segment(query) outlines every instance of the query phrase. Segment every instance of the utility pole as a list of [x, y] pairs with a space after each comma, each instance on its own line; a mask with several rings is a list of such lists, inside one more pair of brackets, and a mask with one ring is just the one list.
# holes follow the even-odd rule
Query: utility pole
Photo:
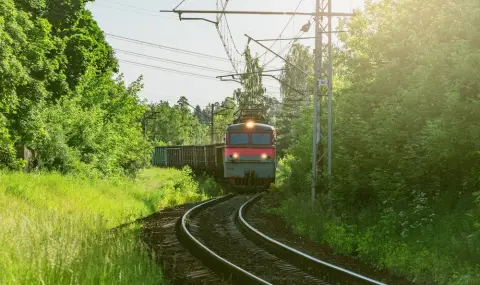
[[144, 113], [143, 116], [142, 121], [143, 119], [143, 130], [144, 128], [143, 133], [144, 139], [146, 139], [147, 128], [146, 113]]
[[[328, 96], [328, 175], [330, 179], [332, 172], [332, 147], [333, 134], [332, 130], [333, 120], [332, 97], [333, 85], [333, 66], [332, 43], [332, 19], [330, 15], [328, 18], [328, 30], [327, 34], [328, 40]], [[332, 6], [331, 1], [333, 0], [328, 0], [328, 14], [331, 15], [332, 11]]]
[[214, 109], [214, 104], [211, 104], [211, 131], [210, 136], [211, 144], [214, 144], [214, 114], [215, 116]]
[[[332, 124], [333, 120], [332, 113], [332, 84], [333, 80], [332, 67], [332, 21], [331, 0], [316, 0], [315, 33], [315, 72], [314, 76], [315, 80], [314, 91], [314, 114], [313, 123], [314, 129], [312, 163], [312, 183], [311, 200], [313, 205], [315, 201], [317, 175], [323, 172], [323, 168], [324, 148], [322, 144], [323, 135], [322, 134], [321, 122], [323, 121], [322, 102], [324, 97], [328, 97], [327, 107], [328, 113], [327, 131], [328, 149], [328, 156], [327, 171], [329, 179], [332, 171]], [[326, 42], [324, 42], [323, 34], [327, 34]], [[327, 66], [325, 68], [325, 59]]]
[[316, 0], [316, 4], [315, 27], [315, 54], [314, 77], [314, 104], [313, 125], [312, 150], [312, 179], [311, 200], [312, 204], [314, 203], [316, 194], [317, 166], [317, 147], [319, 143], [321, 130], [318, 118], [319, 108], [321, 111], [321, 100], [318, 99], [319, 88], [320, 68], [322, 64], [321, 50], [322, 42], [322, 34], [319, 35], [320, 28], [319, 26], [320, 20], [319, 13], [321, 9], [320, 2], [322, 0]]

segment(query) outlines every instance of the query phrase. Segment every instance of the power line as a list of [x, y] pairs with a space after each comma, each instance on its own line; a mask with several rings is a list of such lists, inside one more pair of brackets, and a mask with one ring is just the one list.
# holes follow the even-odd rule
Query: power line
[[189, 67], [206, 70], [217, 72], [230, 72], [225, 70], [213, 68], [211, 67], [192, 64], [179, 61], [172, 60], [154, 56], [147, 55], [139, 53], [118, 49], [114, 49], [115, 51], [130, 55], [144, 58], [149, 59], [157, 60], [158, 61], [170, 63]]
[[[138, 62], [129, 61], [129, 60], [118, 59], [119, 62], [123, 62], [129, 64], [135, 65], [143, 67], [165, 71], [176, 73], [182, 75], [197, 77], [203, 79], [214, 80], [218, 82], [215, 77], [213, 77], [201, 74], [188, 72], [179, 70], [171, 69], [159, 66], [152, 65], [140, 63]], [[263, 85], [264, 87], [268, 87], [278, 89], [278, 87], [273, 86]], [[268, 92], [275, 93], [281, 93], [279, 92], [274, 92], [270, 91]]]
[[[115, 0], [106, 0], [109, 2], [114, 2], [111, 4], [113, 4], [117, 5], [131, 8], [139, 10], [143, 10], [144, 11], [156, 13], [156, 11], [154, 10], [149, 9], [141, 7], [125, 4], [121, 3], [121, 1]], [[172, 19], [174, 19], [173, 17]]]
[[[220, 22], [221, 18], [225, 15], [225, 11], [229, 3], [229, 0], [225, 0], [225, 3], [223, 4], [222, 11], [217, 17], [217, 22]], [[218, 7], [218, 1], [220, 0], [217, 0], [217, 9]]]
[[289, 15], [293, 15], [314, 16], [316, 15], [324, 17], [327, 16], [339, 17], [350, 16], [356, 15], [351, 13], [337, 12], [333, 12], [329, 13], [325, 12], [317, 12], [319, 13], [311, 12], [298, 12], [276, 11], [255, 11], [235, 10], [229, 11], [223, 10], [225, 11], [211, 10], [160, 10], [161, 13], [166, 13], [187, 14], [225, 14], [248, 15], [282, 15], [280, 16]]
[[241, 51], [240, 53], [237, 47], [233, 38], [233, 36], [230, 29], [226, 15], [224, 15], [225, 21], [227, 28], [228, 31], [234, 47], [237, 53], [241, 56], [242, 56], [242, 55]]
[[[274, 41], [276, 40], [279, 41], [283, 41], [290, 40], [288, 41], [295, 40], [300, 40], [315, 39], [315, 37], [313, 36], [310, 37], [303, 37], [285, 38], [281, 38], [273, 39], [275, 38], [265, 39], [260, 39], [256, 40], [259, 42]], [[340, 30], [338, 31], [333, 31], [330, 33], [342, 33], [347, 31]]]
[[229, 60], [225, 58], [215, 56], [191, 51], [172, 47], [167, 46], [139, 40], [127, 37], [125, 37], [108, 33], [105, 33], [105, 35], [113, 38], [133, 43], [138, 44], [146, 45], [152, 47], [163, 49], [184, 54], [206, 58], [216, 60], [227, 62], [229, 62]]
[[[228, 24], [228, 20], [226, 19], [226, 15], [223, 13], [221, 13], [217, 15], [217, 21], [215, 25], [217, 32], [224, 47], [226, 53], [230, 61], [234, 71], [238, 73], [238, 67], [233, 54], [231, 52], [229, 48], [227, 39], [224, 36], [220, 28], [220, 23], [222, 23], [222, 17], [224, 17], [225, 21], [230, 37], [231, 38], [236, 52], [241, 55], [238, 51], [238, 50], [234, 41]], [[229, 2], [229, 0], [225, 0], [224, 4], [222, 0], [220, 3], [222, 7], [222, 12], [225, 12]], [[217, 8], [218, 10], [218, 5], [220, 0], [217, 0]], [[181, 14], [179, 14], [180, 16], [181, 18]]]
[[[271, 49], [273, 46], [283, 34], [283, 33], [286, 29], [295, 16], [296, 15], [292, 15], [289, 19], [288, 21], [275, 41], [271, 44], [269, 48]], [[294, 12], [297, 12], [300, 6], [304, 1], [305, 0], [300, 0]], [[265, 56], [267, 53], [267, 52], [266, 50], [265, 53], [259, 57]]]
[[[130, 12], [138, 14], [146, 15], [158, 18], [166, 19], [175, 21], [176, 19], [169, 17], [164, 16], [156, 14], [154, 14], [154, 11], [148, 11], [147, 13], [147, 9], [138, 8], [136, 8], [141, 10], [139, 11], [130, 9], [126, 9], [119, 7], [112, 6], [99, 3], [95, 3], [94, 6], [98, 6], [107, 8], [114, 9], [122, 11]], [[122, 5], [125, 6], [133, 7], [134, 6], [126, 5]], [[115, 3], [110, 3], [113, 4]], [[119, 5], [121, 4], [116, 4]]]
[[172, 10], [175, 10], [185, 2], [187, 0], [183, 0]]
[[166, 68], [158, 66], [145, 64], [126, 60], [120, 59], [118, 61], [123, 62], [129, 64], [145, 67], [159, 70], [171, 72], [183, 75], [196, 77], [199, 78], [218, 81], [213, 77], [201, 74], [188, 72], [184, 71]]
[[[203, 79], [214, 80], [218, 82], [215, 77], [213, 77], [201, 74], [188, 72], [179, 70], [171, 69], [159, 66], [152, 65], [140, 63], [138, 62], [129, 61], [129, 60], [118, 59], [119, 62], [123, 62], [129, 64], [135, 65], [143, 67], [165, 71], [176, 73], [183, 75], [197, 77]], [[262, 86], [265, 87], [277, 89], [280, 87], [265, 85]], [[281, 92], [268, 91], [268, 92], [273, 93], [280, 94]]]
[[[278, 53], [278, 54], [282, 54], [284, 52], [298, 39], [305, 33], [301, 29], [294, 38], [279, 52]], [[272, 62], [279, 56], [277, 55], [275, 55], [272, 59], [263, 65], [263, 67], [264, 67]], [[313, 16], [312, 16], [309, 21], [310, 22], [312, 20]]]
[[[282, 55], [287, 49], [291, 47], [296, 40], [297, 38], [301, 36], [300, 31], [299, 34], [290, 41], [283, 49], [278, 52], [278, 54]], [[263, 67], [264, 67], [273, 62], [278, 56], [279, 55], [275, 55], [266, 63], [264, 63]], [[302, 34], [304, 33], [302, 32], [301, 32]]]

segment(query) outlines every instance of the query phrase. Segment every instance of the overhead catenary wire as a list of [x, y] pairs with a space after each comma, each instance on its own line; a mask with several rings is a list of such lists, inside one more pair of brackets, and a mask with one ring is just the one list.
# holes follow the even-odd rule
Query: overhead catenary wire
[[[222, 12], [218, 15], [217, 16], [217, 22], [220, 22], [221, 18], [225, 15], [225, 12], [230, 0], [225, 0], [225, 2], [223, 5], [223, 0], [221, 0], [222, 8]], [[217, 7], [218, 5], [218, 1], [220, 0], [217, 0]]]
[[[284, 27], [275, 41], [271, 44], [269, 48], [271, 49], [275, 44], [278, 40], [283, 34], [295, 16], [296, 15], [292, 15], [289, 19], [285, 26]], [[304, 1], [305, 0], [300, 0], [295, 10], [295, 12], [297, 12], [300, 6]], [[262, 57], [266, 55], [267, 53], [267, 51], [265, 51], [260, 57]]]
[[221, 8], [222, 12], [217, 15], [217, 21], [215, 26], [218, 34], [223, 45], [226, 53], [233, 68], [234, 72], [238, 72], [238, 63], [234, 62], [236, 61], [233, 54], [232, 53], [229, 48], [228, 42], [228, 38], [227, 37], [226, 39], [221, 30], [220, 23], [222, 23], [222, 18], [226, 19], [225, 20], [225, 23], [228, 30], [229, 35], [232, 41], [235, 51], [242, 56], [242, 55], [238, 50], [237, 48], [229, 27], [228, 22], [224, 13], [228, 5], [229, 1], [230, 0], [225, 0], [225, 4], [224, 2], [220, 0], [217, 0], [217, 10], [218, 8], [219, 1], [222, 7]]
[[146, 64], [127, 60], [121, 59], [118, 60], [121, 62], [123, 62], [128, 64], [135, 65], [148, 68], [166, 71], [183, 75], [196, 77], [199, 78], [218, 81], [214, 77], [201, 74], [188, 72], [184, 71], [167, 68], [159, 66]]
[[220, 61], [229, 62], [229, 60], [228, 59], [212, 55], [196, 52], [168, 46], [158, 44], [131, 38], [117, 35], [108, 33], [105, 33], [106, 36], [111, 37], [116, 39], [133, 43], [138, 44], [144, 45], [156, 48], [168, 50], [170, 51], [184, 54], [194, 56], [216, 60]]
[[[93, 5], [96, 7], [103, 7], [116, 10], [130, 12], [138, 14], [145, 15], [158, 18], [176, 21], [176, 19], [174, 18], [156, 14], [155, 11], [153, 11], [141, 8], [135, 8], [139, 10], [125, 9], [127, 8], [125, 8], [108, 5], [106, 5], [102, 3], [94, 3]], [[124, 5], [125, 6], [127, 6], [134, 7], [129, 5]], [[116, 3], [115, 3], [117, 5], [121, 5]], [[108, 3], [111, 4], [115, 4], [113, 3]]]
[[240, 52], [237, 47], [233, 38], [233, 37], [226, 15], [224, 15], [226, 25], [228, 32], [233, 44], [235, 51], [236, 49], [237, 54], [240, 54], [238, 55], [243, 56], [243, 53]]
[[[185, 71], [167, 68], [155, 65], [146, 64], [138, 62], [127, 60], [122, 59], [118, 59], [119, 62], [121, 62], [129, 64], [147, 68], [160, 70], [168, 72], [176, 73], [182, 75], [191, 76], [203, 79], [212, 80], [219, 82], [215, 77], [210, 76], [202, 74], [189, 72]], [[262, 85], [265, 87], [273, 88], [278, 89], [278, 87], [272, 86]], [[272, 93], [278, 93], [276, 92], [268, 91]]]
[[214, 68], [206, 66], [197, 65], [189, 63], [158, 57], [144, 54], [140, 53], [133, 52], [120, 49], [113, 49], [117, 52], [118, 52], [134, 56], [143, 58], [156, 60], [162, 62], [170, 63], [178, 65], [205, 70], [207, 70], [215, 72], [229, 72], [229, 71], [221, 69]]
[[[148, 9], [143, 7], [135, 6], [127, 4], [122, 3], [122, 1], [116, 0], [107, 0], [107, 2], [111, 2], [109, 3], [113, 4], [126, 7], [132, 8], [137, 10], [141, 10], [149, 12], [157, 13], [157, 11], [152, 9]], [[172, 19], [174, 19], [173, 17]]]
[[175, 10], [183, 4], [185, 4], [183, 3], [187, 1], [188, 0], [183, 0], [172, 10]]
[[[308, 40], [315, 39], [315, 36], [311, 36], [309, 37], [302, 37], [284, 38], [273, 38], [261, 39], [257, 39], [258, 42], [275, 41], [281, 41], [304, 40]], [[343, 30], [339, 30], [337, 31], [333, 31], [330, 33], [342, 33], [347, 32]], [[320, 32], [323, 33], [325, 32]]]
[[[301, 29], [293, 39], [279, 52], [277, 53], [281, 55], [291, 46], [291, 45], [305, 33]], [[278, 56], [279, 55], [273, 55], [275, 56], [262, 66], [264, 67], [266, 66], [275, 60]], [[313, 17], [313, 16], [308, 20], [311, 21]]]

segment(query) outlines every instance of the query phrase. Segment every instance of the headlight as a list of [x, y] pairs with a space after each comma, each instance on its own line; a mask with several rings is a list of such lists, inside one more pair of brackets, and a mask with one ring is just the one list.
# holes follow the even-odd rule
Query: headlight
[[230, 155], [233, 159], [238, 159], [239, 157], [238, 153], [232, 153], [234, 154]]
[[249, 121], [246, 123], [246, 127], [249, 128], [253, 128], [255, 124], [253, 121]]
[[270, 157], [266, 154], [262, 154], [261, 157], [262, 160], [265, 160], [269, 158]]

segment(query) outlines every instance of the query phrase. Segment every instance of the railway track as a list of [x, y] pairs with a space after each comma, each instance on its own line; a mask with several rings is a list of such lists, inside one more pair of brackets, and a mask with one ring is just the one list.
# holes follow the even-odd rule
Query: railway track
[[231, 194], [198, 205], [187, 211], [181, 218], [178, 230], [181, 243], [190, 250], [192, 254], [203, 261], [208, 267], [228, 280], [236, 284], [379, 284], [385, 284], [315, 258], [281, 243], [265, 235], [250, 225], [245, 219], [245, 213], [259, 197], [238, 196]]

